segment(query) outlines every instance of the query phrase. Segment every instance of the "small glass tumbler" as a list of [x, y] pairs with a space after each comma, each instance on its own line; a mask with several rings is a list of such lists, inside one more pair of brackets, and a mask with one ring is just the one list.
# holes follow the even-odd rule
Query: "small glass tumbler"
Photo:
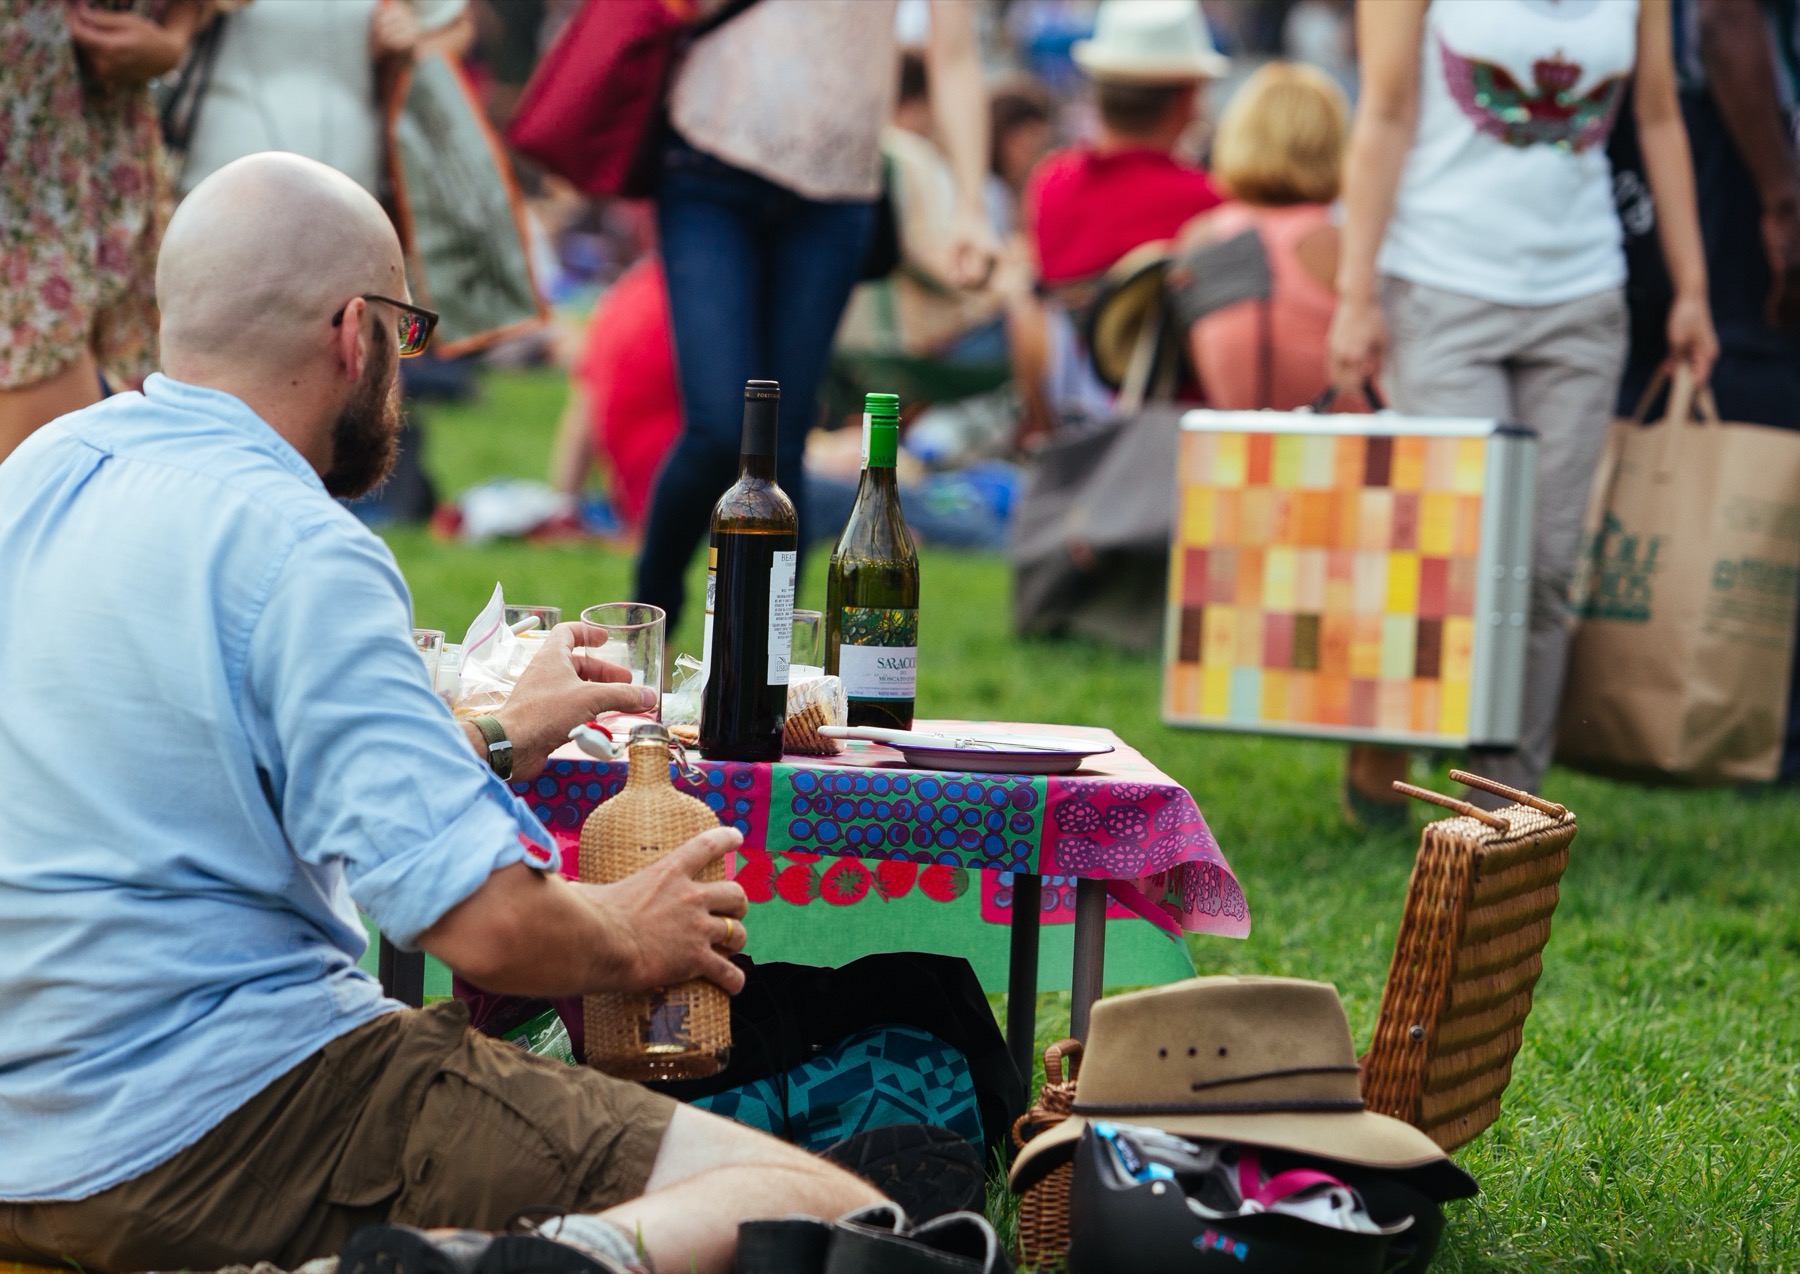
[[823, 672], [824, 625], [822, 612], [796, 609], [792, 613], [791, 670], [806, 669], [816, 675]]
[[642, 721], [660, 721], [660, 697], [663, 686], [665, 629], [666, 615], [661, 608], [645, 603], [621, 602], [591, 606], [581, 612], [581, 621], [606, 630], [605, 645], [586, 647], [587, 655], [629, 670], [633, 684], [654, 687], [658, 692], [657, 705], [642, 712], [605, 714], [601, 720], [616, 732]]
[[504, 610], [504, 621], [509, 628], [530, 617], [535, 617], [540, 621], [538, 625], [523, 635], [540, 638], [544, 636], [561, 621], [561, 608], [554, 606], [516, 605], [505, 605]]
[[430, 681], [435, 688], [438, 680], [443, 651], [445, 646], [445, 633], [440, 630], [416, 628], [411, 630], [415, 648], [423, 661]]

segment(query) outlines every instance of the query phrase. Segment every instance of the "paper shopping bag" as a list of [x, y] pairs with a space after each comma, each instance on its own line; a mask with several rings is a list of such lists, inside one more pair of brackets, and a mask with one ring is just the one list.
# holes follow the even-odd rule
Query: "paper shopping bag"
[[1633, 419], [1613, 423], [1590, 500], [1582, 565], [1574, 590], [1577, 619], [1558, 729], [1558, 760], [1583, 768], [1636, 777], [1702, 782], [1772, 779], [1781, 757], [1800, 581], [1800, 434], [1768, 427], [1719, 421], [1709, 393], [1680, 368], [1675, 374], [1664, 419], [1645, 426], [1641, 420], [1662, 379], [1652, 384]]

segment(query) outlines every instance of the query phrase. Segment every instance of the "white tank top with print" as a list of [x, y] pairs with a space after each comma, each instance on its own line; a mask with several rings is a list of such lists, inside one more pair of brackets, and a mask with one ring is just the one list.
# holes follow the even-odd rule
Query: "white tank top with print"
[[1605, 145], [1635, 62], [1638, 0], [1435, 0], [1428, 8], [1422, 45], [1418, 125], [1379, 258], [1380, 271], [1429, 286], [1505, 304], [1531, 306], [1554, 304], [1622, 285], [1626, 273]]

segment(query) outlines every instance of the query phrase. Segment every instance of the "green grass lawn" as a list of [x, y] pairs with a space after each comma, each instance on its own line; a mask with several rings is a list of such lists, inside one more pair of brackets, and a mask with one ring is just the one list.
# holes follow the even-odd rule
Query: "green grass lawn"
[[[1545, 794], [1577, 811], [1581, 821], [1532, 1014], [1498, 1124], [1457, 1156], [1484, 1188], [1479, 1199], [1451, 1208], [1439, 1269], [1800, 1270], [1800, 802], [1790, 793], [1645, 790], [1556, 771]], [[1192, 790], [1248, 894], [1255, 927], [1249, 940], [1189, 939], [1200, 971], [1283, 974], [1331, 981], [1340, 988], [1360, 1047], [1367, 1045], [1395, 935], [1417, 836], [1360, 835], [1338, 816], [1341, 747], [1169, 729], [1157, 720], [1157, 662], [1076, 643], [1019, 643], [1009, 631], [1009, 571], [997, 557], [925, 552], [920, 714], [1107, 725]], [[628, 557], [595, 547], [454, 546], [409, 529], [388, 536], [415, 594], [419, 623], [459, 633], [499, 579], [513, 601], [560, 604], [570, 618], [584, 605], [629, 597]], [[563, 388], [550, 373], [492, 374], [478, 404], [432, 411], [426, 461], [448, 494], [494, 473], [542, 477]], [[1046, 995], [1039, 1007], [1040, 1042], [1060, 1037], [1067, 1025], [1066, 998]], [[800, 605], [823, 602], [823, 554], [813, 554], [802, 578]], [[672, 650], [699, 650], [697, 616], [671, 636]], [[1451, 791], [1441, 769], [1427, 780]]]

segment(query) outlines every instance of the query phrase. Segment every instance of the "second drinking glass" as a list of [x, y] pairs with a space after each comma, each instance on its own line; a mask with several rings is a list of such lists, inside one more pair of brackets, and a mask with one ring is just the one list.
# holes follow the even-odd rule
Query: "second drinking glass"
[[582, 621], [606, 630], [605, 645], [587, 647], [587, 655], [627, 669], [634, 684], [655, 687], [659, 696], [657, 705], [642, 712], [604, 714], [599, 720], [621, 737], [638, 721], [661, 721], [660, 696], [663, 690], [665, 614], [661, 608], [645, 603], [623, 602], [590, 606], [581, 613]]

